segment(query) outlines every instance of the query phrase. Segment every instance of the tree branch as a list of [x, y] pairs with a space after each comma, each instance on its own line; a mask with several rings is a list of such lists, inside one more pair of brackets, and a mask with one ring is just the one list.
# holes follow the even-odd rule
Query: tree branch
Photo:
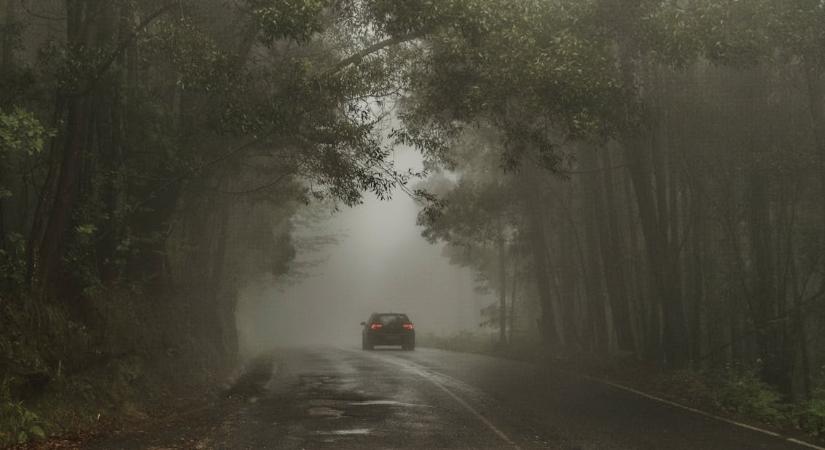
[[176, 6], [176, 3], [168, 3], [152, 13], [141, 21], [134, 30], [130, 33], [128, 37], [122, 40], [116, 49], [111, 53], [107, 57], [91, 79], [89, 84], [83, 92], [84, 95], [89, 93], [117, 59], [135, 40], [143, 30], [144, 30], [156, 19], [169, 10]]
[[27, 5], [26, 0], [20, 0], [20, 4], [23, 10], [28, 14], [36, 18], [53, 21], [62, 21], [66, 20], [66, 17], [50, 16], [36, 12], [32, 11], [30, 7]]
[[342, 70], [351, 65], [357, 64], [365, 57], [389, 47], [416, 39], [424, 34], [423, 32], [415, 32], [404, 35], [392, 37], [371, 45], [354, 54], [339, 61], [322, 74], [326, 76], [332, 75]]
[[238, 195], [238, 196], [251, 194], [260, 192], [273, 187], [277, 185], [282, 181], [288, 176], [294, 174], [294, 171], [287, 171], [274, 180], [270, 182], [260, 186], [254, 188], [238, 191], [227, 191], [215, 189], [219, 193], [229, 195]]

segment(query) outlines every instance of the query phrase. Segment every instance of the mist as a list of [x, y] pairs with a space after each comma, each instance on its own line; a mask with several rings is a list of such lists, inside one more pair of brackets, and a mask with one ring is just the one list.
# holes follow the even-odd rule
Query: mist
[[547, 448], [573, 450], [825, 448], [825, 0], [0, 0], [0, 448], [193, 449]]
[[[421, 235], [422, 229], [415, 223], [422, 204], [399, 189], [390, 200], [380, 200], [372, 196], [366, 197], [363, 204], [337, 210], [322, 205], [319, 219], [308, 229], [295, 231], [294, 239], [299, 243], [294, 267], [302, 272], [296, 277], [262, 277], [241, 289], [236, 314], [241, 352], [245, 355], [254, 355], [273, 346], [306, 345], [331, 345], [354, 346], [360, 342], [361, 324], [372, 312], [396, 312], [409, 314], [420, 334], [450, 335], [462, 331], [487, 332], [479, 327], [481, 308], [495, 301], [491, 294], [480, 291], [472, 269], [452, 264], [444, 253], [444, 244], [430, 245]], [[393, 161], [400, 170], [421, 171], [422, 155], [409, 148], [400, 148], [395, 152]], [[301, 250], [300, 240], [326, 235], [333, 239], [317, 248]]]

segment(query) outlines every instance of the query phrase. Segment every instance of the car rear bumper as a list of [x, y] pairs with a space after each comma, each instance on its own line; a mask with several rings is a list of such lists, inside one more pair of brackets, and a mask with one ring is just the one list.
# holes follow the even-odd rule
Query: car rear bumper
[[415, 341], [415, 332], [407, 332], [405, 333], [368, 333], [366, 336], [371, 345], [406, 345]]

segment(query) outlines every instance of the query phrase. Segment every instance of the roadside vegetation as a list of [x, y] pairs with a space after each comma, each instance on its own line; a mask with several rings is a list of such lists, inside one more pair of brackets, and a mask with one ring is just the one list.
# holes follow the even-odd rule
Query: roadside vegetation
[[[365, 191], [382, 197], [409, 175], [395, 173], [377, 128], [383, 113], [363, 99], [395, 94], [393, 53], [364, 61], [367, 38], [358, 8], [334, 8], [326, 1], [135, 1], [83, 0], [38, 2], [5, 0], [0, 1], [0, 446], [109, 427], [110, 420], [139, 418], [213, 385], [237, 364], [238, 342], [234, 313], [239, 290], [254, 280], [278, 277], [288, 272], [297, 247], [292, 240], [293, 216], [304, 204], [326, 198], [348, 205], [357, 204]], [[351, 66], [360, 62], [358, 76]]]
[[497, 340], [495, 333], [463, 331], [449, 335], [423, 334], [418, 337], [420, 346], [458, 352], [483, 354], [529, 362], [570, 373], [574, 376], [591, 376], [597, 379], [611, 382], [712, 414], [789, 434], [821, 439], [825, 433], [825, 389], [818, 387], [809, 400], [790, 401], [775, 387], [761, 380], [759, 366], [730, 365], [706, 370], [683, 369], [670, 370], [630, 358], [593, 359], [587, 356], [555, 357], [544, 352], [538, 339], [516, 341], [503, 346]]
[[825, 137], [823, 55], [825, 8], [818, 2], [753, 1], [623, 2], [606, 0], [585, 2], [520, 2], [515, 6], [495, 5], [478, 30], [467, 26], [431, 38], [428, 63], [418, 68], [404, 116], [416, 139], [439, 138], [443, 145], [428, 153], [433, 175], [419, 186], [435, 199], [418, 216], [425, 239], [448, 245], [445, 251], [454, 263], [476, 270], [480, 286], [499, 298], [482, 310], [483, 325], [496, 331], [502, 349], [516, 336], [528, 335], [541, 343], [542, 353], [561, 360], [628, 360], [650, 372], [708, 390], [708, 404], [759, 420], [788, 424], [821, 434], [821, 372], [825, 353], [822, 326], [825, 310], [825, 190]]
[[[822, 433], [825, 294], [825, 6], [820, 0], [523, 0], [79, 0], [39, 2], [0, 0], [0, 439], [5, 443], [24, 442], [98, 420], [102, 405], [122, 413], [133, 406], [131, 399], [172, 387], [171, 379], [193, 380], [188, 388], [221, 376], [237, 362], [238, 338], [234, 314], [239, 289], [263, 277], [278, 278], [289, 272], [296, 249], [292, 237], [295, 213], [305, 204], [325, 199], [350, 207], [367, 193], [386, 199], [395, 189], [418, 199], [423, 237], [445, 245], [450, 260], [477, 272], [480, 288], [497, 294], [497, 302], [483, 309], [484, 325], [496, 332], [498, 349], [534, 341], [542, 354], [565, 360], [629, 360], [684, 387], [710, 391], [705, 398], [734, 413]], [[398, 172], [392, 164], [394, 145], [413, 146], [427, 158], [425, 173]]]

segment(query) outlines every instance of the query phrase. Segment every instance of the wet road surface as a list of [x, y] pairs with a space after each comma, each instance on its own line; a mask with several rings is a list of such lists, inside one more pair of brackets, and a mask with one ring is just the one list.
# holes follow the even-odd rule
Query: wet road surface
[[804, 446], [671, 407], [615, 388], [526, 363], [479, 355], [424, 349], [408, 352], [397, 350], [360, 351], [355, 348], [281, 349], [259, 359], [229, 392], [233, 400], [221, 402], [159, 430], [100, 440], [89, 448], [319, 449], [440, 448], [506, 449], [523, 448], [582, 449], [698, 449], [709, 450], [804, 449]]

